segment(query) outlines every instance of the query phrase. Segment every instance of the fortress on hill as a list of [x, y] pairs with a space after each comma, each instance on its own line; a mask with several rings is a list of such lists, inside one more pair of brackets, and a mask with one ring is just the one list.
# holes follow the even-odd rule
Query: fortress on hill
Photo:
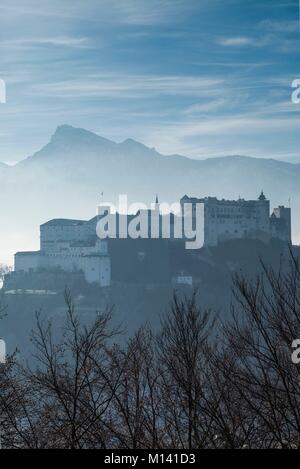
[[290, 244], [292, 243], [291, 224], [291, 209], [283, 206], [274, 209], [272, 214], [270, 210], [270, 202], [266, 197], [262, 191], [257, 200], [247, 200], [239, 198], [237, 201], [226, 200], [222, 200], [212, 197], [201, 199], [184, 196], [181, 200], [182, 211], [184, 208], [184, 204], [191, 204], [194, 214], [197, 204], [204, 204], [204, 246], [211, 247], [216, 246], [221, 242], [232, 239], [259, 239], [263, 241], [267, 241], [271, 239], [277, 239]]
[[[86, 221], [80, 220], [58, 219], [51, 220], [40, 226], [40, 250], [33, 252], [18, 252], [15, 256], [15, 272], [36, 272], [40, 270], [53, 270], [58, 269], [68, 272], [83, 272], [87, 282], [97, 284], [102, 287], [108, 287], [111, 283], [111, 250], [114, 244], [98, 238], [96, 232], [98, 216]], [[211, 197], [200, 199], [184, 196], [181, 200], [182, 213], [185, 209], [185, 204], [189, 204], [189, 208], [196, 212], [196, 204], [204, 205], [203, 216], [203, 247], [213, 247], [227, 240], [238, 239], [257, 239], [267, 242], [272, 239], [276, 239], [291, 245], [291, 209], [281, 206], [270, 212], [270, 202], [262, 192], [257, 200], [250, 200], [239, 199], [235, 201], [221, 200]], [[175, 241], [171, 230], [170, 241]], [[134, 215], [130, 215], [127, 220], [130, 221]], [[158, 199], [155, 208], [159, 209]], [[166, 215], [160, 215], [161, 219]]]

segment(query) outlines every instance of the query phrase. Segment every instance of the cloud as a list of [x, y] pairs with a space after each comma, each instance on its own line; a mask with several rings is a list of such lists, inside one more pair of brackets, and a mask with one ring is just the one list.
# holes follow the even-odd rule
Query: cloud
[[229, 47], [236, 48], [249, 46], [258, 48], [267, 47], [272, 47], [274, 50], [282, 52], [288, 52], [292, 53], [298, 51], [298, 42], [296, 39], [295, 33], [299, 31], [299, 24], [296, 22], [277, 22], [266, 20], [259, 24], [256, 29], [256, 33], [253, 37], [247, 36], [227, 37], [219, 38], [216, 43], [224, 47]]
[[35, 85], [33, 91], [41, 95], [70, 98], [96, 97], [109, 98], [121, 98], [150, 97], [162, 95], [181, 96], [202, 96], [213, 95], [218, 88], [221, 87], [224, 81], [222, 78], [206, 77], [181, 76], [133, 75], [110, 75], [92, 76], [71, 80]]
[[184, 114], [194, 114], [211, 113], [219, 110], [225, 107], [225, 106], [228, 101], [223, 98], [219, 98], [221, 99], [217, 99], [204, 103], [195, 104], [185, 109]]
[[118, 23], [132, 25], [156, 25], [169, 23], [171, 21], [178, 21], [186, 14], [198, 7], [197, 3], [191, 2], [188, 6], [185, 0], [150, 0], [76, 0], [68, 2], [61, 2], [61, 0], [45, 0], [42, 7], [40, 0], [26, 0], [26, 6], [22, 5], [18, 0], [1, 0], [5, 3], [0, 5], [0, 9], [4, 12], [7, 17], [19, 17], [30, 16], [63, 19], [83, 19], [86, 21], [99, 22]]
[[[274, 146], [267, 144], [264, 150], [259, 150], [261, 138], [263, 142], [267, 136], [279, 134], [280, 136], [288, 135], [292, 132], [296, 132], [300, 124], [300, 117], [296, 116], [289, 118], [274, 118], [274, 116], [261, 116], [237, 114], [232, 116], [209, 118], [199, 120], [189, 119], [162, 125], [157, 125], [149, 126], [146, 133], [142, 134], [142, 140], [150, 145], [157, 141], [158, 150], [164, 153], [179, 153], [195, 157], [237, 154], [256, 156], [266, 156], [266, 148], [271, 147], [270, 154], [274, 156], [274, 151], [282, 159], [286, 158], [287, 148], [274, 148]], [[251, 148], [249, 146], [257, 144], [257, 148]]]
[[253, 116], [253, 117], [245, 115], [236, 115], [232, 117], [211, 119], [185, 126], [184, 131], [184, 136], [203, 135], [222, 135], [232, 131], [236, 133], [245, 134], [253, 133], [257, 134], [271, 131], [272, 132], [278, 130], [290, 130], [299, 128], [300, 121], [300, 117], [291, 118], [287, 119], [283, 118], [266, 117], [260, 118]]
[[[267, 10], [292, 0], [265, 1], [255, 0], [246, 6], [236, 0], [151, 0], [43, 0], [0, 0], [0, 44], [1, 52], [0, 77], [6, 80], [10, 99], [0, 115], [1, 128], [10, 135], [1, 138], [1, 160], [16, 159], [43, 144], [56, 125], [67, 122], [76, 126], [98, 129], [115, 140], [131, 137], [159, 146], [166, 151], [189, 153], [191, 147], [195, 153], [202, 148], [215, 153], [244, 148], [243, 154], [253, 145], [261, 148], [261, 154], [272, 145], [283, 152], [297, 148], [296, 138], [298, 121], [288, 122], [292, 114], [296, 118], [299, 111], [289, 103], [291, 80], [298, 77], [296, 58], [283, 57], [282, 53], [297, 53], [298, 42], [296, 38], [297, 18], [297, 1], [293, 3], [295, 11], [280, 9]], [[271, 82], [272, 77], [280, 78], [280, 83]]]
[[228, 47], [238, 47], [252, 45], [254, 44], [254, 40], [252, 38], [248, 37], [232, 37], [228, 38], [224, 38], [220, 39], [217, 41], [220, 45]]
[[0, 43], [1, 46], [6, 48], [21, 49], [26, 49], [34, 47], [45, 46], [65, 47], [74, 48], [84, 48], [91, 47], [91, 43], [87, 37], [78, 37], [58, 36], [51, 37], [21, 38], [12, 40], [2, 41]]
[[0, 11], [2, 11], [2, 19], [4, 16], [6, 21], [12, 19], [16, 20], [17, 18], [32, 17], [44, 17], [63, 18], [72, 17], [71, 13], [65, 13], [63, 9], [59, 8], [59, 4], [54, 0], [53, 4], [51, 6], [49, 2], [41, 8], [40, 2], [32, 1], [27, 1], [25, 6], [15, 1], [7, 2], [0, 5]]
[[265, 30], [267, 30], [276, 33], [294, 33], [299, 31], [299, 22], [297, 21], [279, 21], [269, 20], [265, 20], [261, 22], [260, 21], [259, 27]]

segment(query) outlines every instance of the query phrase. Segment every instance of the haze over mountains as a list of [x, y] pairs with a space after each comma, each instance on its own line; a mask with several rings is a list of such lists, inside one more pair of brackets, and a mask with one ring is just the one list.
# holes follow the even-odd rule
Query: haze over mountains
[[271, 200], [271, 205], [288, 204], [291, 197], [293, 213], [293, 234], [294, 242], [300, 242], [300, 224], [297, 218], [300, 206], [300, 165], [278, 161], [239, 156], [233, 156], [200, 160], [194, 160], [178, 155], [164, 156], [136, 141], [129, 139], [121, 143], [116, 143], [85, 130], [64, 125], [57, 128], [49, 143], [38, 152], [12, 167], [1, 163], [0, 172], [2, 217], [0, 223], [1, 236], [0, 255], [0, 262], [12, 263], [12, 257], [15, 252], [21, 250], [36, 250], [39, 246], [39, 225], [51, 218], [79, 218], [88, 219], [95, 215], [97, 205], [101, 200], [101, 193], [104, 193], [103, 201], [116, 203], [119, 194], [127, 194], [130, 202], [153, 202], [157, 192], [161, 201], [175, 202], [185, 194], [202, 197], [207, 196], [237, 199], [239, 196], [252, 199], [257, 197], [262, 188]]

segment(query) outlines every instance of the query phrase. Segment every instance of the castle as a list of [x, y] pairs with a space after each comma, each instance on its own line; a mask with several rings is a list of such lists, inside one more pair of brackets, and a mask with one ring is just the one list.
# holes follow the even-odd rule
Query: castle
[[[99, 239], [96, 234], [99, 217], [95, 217], [88, 221], [61, 219], [52, 220], [40, 226], [40, 250], [35, 252], [18, 252], [15, 256], [15, 272], [33, 272], [41, 269], [50, 270], [60, 269], [67, 272], [82, 271], [88, 283], [95, 283], [102, 287], [108, 287], [111, 283], [111, 255], [108, 239]], [[262, 192], [257, 200], [245, 200], [240, 198], [236, 201], [222, 200], [211, 197], [201, 199], [184, 196], [181, 200], [181, 209], [183, 214], [186, 207], [192, 208], [192, 214], [196, 219], [196, 208], [198, 203], [204, 207], [201, 224], [203, 231], [203, 247], [213, 247], [227, 240], [236, 239], [259, 239], [266, 242], [272, 239], [276, 239], [291, 245], [291, 209], [282, 206], [276, 207], [270, 216], [270, 202]], [[170, 240], [175, 242], [174, 229], [170, 231]], [[171, 216], [171, 223], [174, 222], [175, 216]], [[155, 208], [159, 209], [158, 199]], [[160, 222], [164, 216], [160, 214]], [[132, 219], [132, 214], [128, 221]]]
[[61, 219], [54, 219], [40, 226], [40, 250], [35, 252], [19, 252], [15, 254], [15, 272], [33, 272], [42, 269], [50, 270], [53, 269], [60, 269], [68, 272], [83, 271], [87, 283], [96, 283], [102, 287], [106, 287], [110, 285], [111, 273], [110, 258], [108, 252], [107, 241], [98, 239], [96, 235], [97, 216], [89, 221]]
[[291, 229], [291, 209], [283, 206], [274, 209], [273, 213], [270, 216], [270, 202], [266, 197], [262, 191], [257, 200], [245, 200], [240, 198], [236, 201], [226, 200], [222, 200], [212, 197], [201, 199], [184, 196], [181, 200], [181, 207], [184, 212], [184, 204], [191, 204], [194, 216], [197, 204], [204, 204], [204, 246], [208, 247], [212, 246], [216, 246], [221, 242], [231, 239], [260, 239], [266, 242], [272, 239], [276, 239], [286, 243], [291, 244], [292, 240]]

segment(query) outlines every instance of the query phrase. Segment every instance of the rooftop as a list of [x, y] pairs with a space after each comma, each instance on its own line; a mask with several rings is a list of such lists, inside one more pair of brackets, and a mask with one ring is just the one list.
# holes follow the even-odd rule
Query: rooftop
[[14, 255], [16, 256], [21, 255], [40, 255], [43, 253], [40, 251], [26, 251], [22, 252], [18, 252]]
[[182, 203], [208, 203], [225, 204], [223, 203], [235, 205], [236, 204], [252, 204], [261, 201], [269, 202], [263, 192], [262, 191], [258, 199], [254, 200], [247, 200], [243, 198], [239, 197], [238, 199], [234, 200], [219, 199], [216, 197], [203, 197], [205, 198], [188, 197], [186, 194], [181, 200]]
[[87, 223], [87, 222], [82, 220], [66, 219], [53, 219], [41, 225], [42, 226], [76, 226], [81, 225]]

